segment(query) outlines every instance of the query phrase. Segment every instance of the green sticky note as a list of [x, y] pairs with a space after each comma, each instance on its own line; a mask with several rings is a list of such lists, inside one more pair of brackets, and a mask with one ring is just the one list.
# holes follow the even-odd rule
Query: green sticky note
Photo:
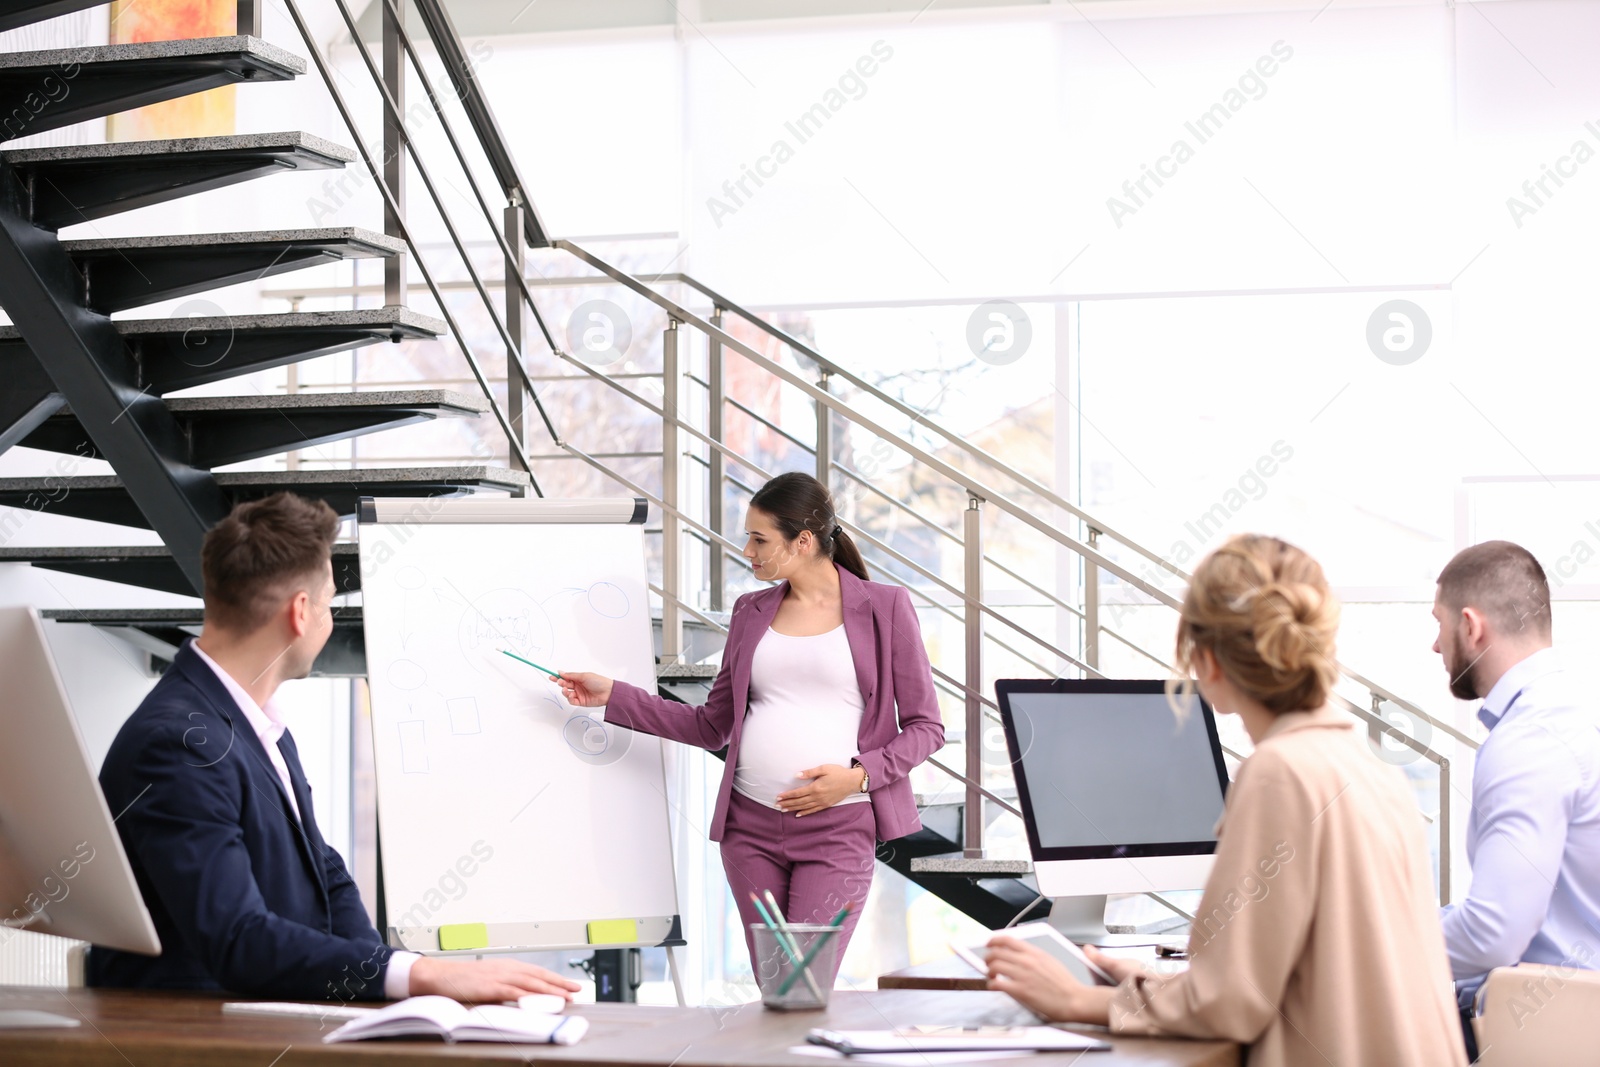
[[633, 943], [638, 941], [637, 921], [629, 919], [591, 921], [587, 925], [587, 936], [589, 944], [606, 944]]
[[441, 950], [460, 950], [481, 949], [489, 947], [489, 942], [486, 924], [480, 923], [441, 925], [438, 929], [439, 946]]

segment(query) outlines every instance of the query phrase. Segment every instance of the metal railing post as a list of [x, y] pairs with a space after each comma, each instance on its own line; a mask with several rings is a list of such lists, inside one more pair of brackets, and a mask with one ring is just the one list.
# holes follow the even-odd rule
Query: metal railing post
[[[708, 410], [707, 433], [714, 442], [725, 444], [724, 410], [725, 404], [724, 362], [723, 346], [713, 335], [708, 340]], [[719, 449], [709, 449], [708, 502], [708, 527], [719, 534], [725, 536], [725, 457]], [[714, 543], [710, 545], [709, 574], [709, 608], [713, 611], [724, 610], [726, 575], [726, 557], [721, 546]], [[723, 308], [714, 307], [711, 322], [720, 329], [723, 323]]]
[[1441, 906], [1451, 903], [1451, 847], [1450, 759], [1442, 756], [1438, 760], [1440, 804], [1436, 823], [1439, 840], [1439, 894]]
[[[1092, 560], [1084, 558], [1084, 623], [1083, 662], [1098, 672], [1100, 666], [1098, 655], [1101, 629], [1100, 624], [1100, 569]], [[1097, 548], [1101, 531], [1090, 526], [1087, 533], [1090, 548]]]
[[984, 714], [980, 695], [983, 689], [983, 615], [977, 604], [982, 596], [981, 498], [969, 494], [968, 507], [964, 514], [964, 591], [970, 599], [965, 607], [965, 769], [967, 781], [963, 831], [963, 855], [968, 858], [983, 857], [985, 828], [982, 792], [978, 787], [983, 777], [983, 746]]
[[[513, 198], [504, 211], [504, 235], [512, 255], [505, 260], [506, 282], [504, 289], [505, 327], [515, 346], [506, 346], [507, 372], [507, 419], [525, 454], [529, 444], [525, 416], [530, 397], [524, 375], [514, 373], [511, 363], [521, 361], [521, 352], [527, 348], [523, 301], [513, 279], [521, 274], [525, 256], [524, 211], [519, 198]], [[516, 448], [510, 449], [510, 467], [531, 472]], [[526, 489], [519, 487], [513, 493], [517, 496], [526, 496]]]
[[[662, 499], [674, 513], [680, 506], [680, 442], [678, 425], [681, 378], [679, 362], [680, 322], [669, 317], [663, 336], [662, 384], [663, 388], [662, 451]], [[671, 512], [662, 515], [662, 589], [664, 593], [662, 615], [661, 663], [680, 662], [684, 653], [681, 600], [681, 522]]]
[[[833, 433], [831, 408], [819, 399], [815, 402], [816, 414], [816, 441], [815, 454], [816, 478], [826, 487], [831, 486], [831, 476], [833, 449]], [[830, 375], [825, 369], [817, 383], [818, 388], [824, 393], [828, 392]]]
[[236, 0], [236, 34], [244, 36], [262, 37], [262, 14], [263, 4], [262, 0]]
[[[383, 156], [384, 180], [393, 197], [393, 206], [386, 200], [384, 212], [384, 233], [390, 237], [404, 238], [403, 218], [397, 212], [404, 212], [406, 200], [405, 186], [406, 152], [400, 117], [405, 114], [405, 58], [401, 48], [399, 23], [393, 8], [385, 3], [380, 11], [383, 83], [395, 105], [393, 113], [385, 109], [383, 128]], [[386, 258], [384, 267], [385, 305], [404, 306], [408, 303], [407, 273], [408, 255], [397, 255]]]

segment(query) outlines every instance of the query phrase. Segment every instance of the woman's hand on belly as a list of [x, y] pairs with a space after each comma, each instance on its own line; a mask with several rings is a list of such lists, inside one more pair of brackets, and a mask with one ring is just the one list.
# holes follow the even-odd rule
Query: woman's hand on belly
[[801, 771], [797, 777], [811, 781], [808, 785], [781, 793], [776, 798], [779, 809], [800, 816], [820, 811], [832, 806], [849, 796], [859, 792], [866, 772], [862, 767], [827, 764]]

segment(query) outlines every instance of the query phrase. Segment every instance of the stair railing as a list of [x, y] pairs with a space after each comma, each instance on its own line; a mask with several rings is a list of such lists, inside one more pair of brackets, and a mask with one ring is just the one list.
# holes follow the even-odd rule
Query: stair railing
[[[385, 158], [381, 167], [362, 141], [360, 130], [294, 0], [285, 2], [385, 202], [386, 231], [405, 240], [499, 424], [513, 462], [532, 475], [522, 402], [531, 400], [554, 447], [656, 505], [662, 513], [662, 579], [650, 587], [662, 600], [662, 659], [682, 658], [686, 615], [720, 631], [725, 627], [692, 603], [684, 584], [683, 537], [704, 543], [709, 553], [708, 611], [726, 608], [728, 556], [739, 560], [740, 547], [727, 538], [722, 486], [754, 491], [727, 470], [728, 460], [764, 478], [760, 465], [726, 444], [722, 417], [728, 404], [813, 455], [818, 478], [831, 485], [836, 475], [864, 487], [911, 520], [962, 547], [962, 580], [957, 584], [928, 569], [856, 523], [845, 524], [866, 548], [899, 564], [922, 582], [883, 571], [931, 607], [961, 621], [964, 639], [959, 673], [935, 664], [935, 684], [964, 705], [964, 765], [959, 770], [936, 758], [928, 763], [966, 789], [963, 852], [976, 857], [985, 851], [985, 801], [1014, 816], [1018, 809], [986, 786], [980, 738], [997, 707], [984, 693], [985, 646], [994, 645], [1045, 673], [1057, 672], [992, 633], [986, 622], [999, 624], [1085, 676], [1099, 676], [1101, 637], [1110, 637], [1169, 672], [1168, 659], [1141, 647], [1102, 617], [1101, 582], [1107, 574], [1153, 604], [1177, 609], [1178, 597], [1135, 571], [1140, 567], [1184, 583], [1188, 574], [1153, 551], [1112, 529], [1041, 483], [685, 273], [633, 276], [575, 243], [548, 238], [441, 0], [413, 0], [472, 127], [472, 141], [485, 155], [507, 202], [501, 220], [494, 216], [406, 28], [397, 0], [383, 0], [382, 69], [363, 40], [344, 0], [333, 0], [384, 103]], [[524, 247], [559, 249], [596, 272], [571, 283], [620, 285], [664, 311], [662, 401], [658, 406], [602, 370], [561, 350], [536, 303], [524, 269]], [[663, 474], [659, 495], [561, 435], [539, 396], [522, 337], [522, 310], [528, 310], [554, 360], [606, 385], [661, 422]], [[507, 417], [405, 221], [405, 191], [394, 162], [408, 154], [506, 350], [512, 416]], [[500, 285], [484, 281], [405, 126], [401, 106], [406, 60], [417, 75], [508, 268]], [[965, 495], [960, 534], [878, 488], [834, 457], [836, 420], [885, 440]], [[1364, 704], [1336, 694], [1333, 702], [1364, 721], [1374, 742], [1386, 736], [1438, 769], [1438, 851], [1441, 901], [1450, 901], [1450, 760], [1384, 714], [1387, 703], [1413, 724], [1476, 748], [1471, 737], [1346, 667], [1343, 677], [1366, 692]], [[1083, 604], [1072, 604], [1001, 564], [982, 544], [982, 517], [989, 508], [1074, 554], [1082, 566]], [[722, 363], [728, 350], [810, 398], [817, 412], [814, 441], [803, 441], [727, 393]], [[982, 592], [986, 565], [1016, 580], [1080, 622], [1077, 650], [1059, 648], [987, 603]], [[843, 381], [899, 418], [938, 437], [975, 469], [961, 468], [829, 391], [830, 379]], [[766, 356], [731, 332], [728, 316], [787, 347], [813, 370], [815, 381]], [[711, 487], [703, 518], [684, 509], [683, 460], [705, 466]], [[704, 334], [710, 355], [707, 379], [686, 373], [683, 328]], [[687, 382], [707, 391], [709, 415], [704, 430], [687, 417], [678, 395]], [[710, 303], [709, 317], [665, 295], [654, 284], [686, 285]], [[1075, 537], [1019, 499], [1019, 493], [1042, 502], [1085, 528], [1085, 538]], [[705, 457], [684, 451], [690, 438], [706, 449]], [[386, 276], [386, 297], [396, 295], [396, 278]], [[489, 295], [496, 287], [503, 293], [503, 309]]]

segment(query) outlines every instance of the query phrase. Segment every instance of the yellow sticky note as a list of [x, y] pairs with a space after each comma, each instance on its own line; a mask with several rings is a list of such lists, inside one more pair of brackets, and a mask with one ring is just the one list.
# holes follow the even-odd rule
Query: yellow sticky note
[[629, 919], [591, 921], [587, 925], [587, 936], [589, 944], [606, 944], [633, 943], [638, 941], [637, 921]]
[[481, 949], [489, 947], [489, 942], [486, 924], [480, 923], [441, 925], [438, 929], [439, 946], [441, 950], [460, 950]]

